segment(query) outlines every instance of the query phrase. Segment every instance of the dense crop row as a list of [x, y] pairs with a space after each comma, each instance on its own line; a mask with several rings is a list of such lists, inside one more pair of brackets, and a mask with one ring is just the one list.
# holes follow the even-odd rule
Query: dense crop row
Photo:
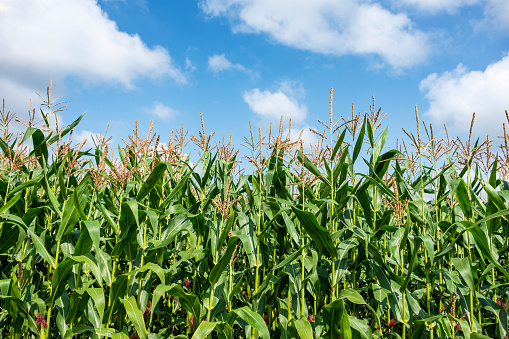
[[[150, 130], [146, 138], [140, 138], [136, 129], [123, 148], [119, 147], [116, 162], [106, 137], [96, 140], [96, 150], [83, 151], [81, 145], [73, 146], [68, 136], [81, 118], [69, 126], [51, 131], [49, 119], [56, 109], [47, 98], [48, 112], [40, 111], [44, 119], [38, 129], [30, 122], [25, 134], [17, 136], [8, 133], [9, 118], [3, 110], [4, 127], [0, 185], [0, 336], [15, 338], [49, 337], [176, 338], [370, 338], [508, 338], [509, 268], [508, 248], [509, 182], [504, 180], [507, 173], [507, 134], [500, 156], [490, 152], [491, 142], [475, 143], [436, 139], [426, 124], [427, 143], [422, 142], [418, 120], [418, 135], [408, 134], [415, 148], [415, 153], [384, 148], [389, 130], [380, 128], [383, 116], [372, 107], [370, 113], [334, 123], [332, 115], [324, 133], [319, 133], [320, 144], [304, 154], [302, 142], [290, 142], [282, 128], [272, 136], [252, 135], [245, 140], [250, 153], [242, 165], [253, 167], [251, 175], [240, 169], [231, 143], [212, 144], [204, 129], [192, 140], [199, 149], [199, 160], [192, 163], [184, 154], [188, 138], [182, 129], [164, 146]], [[354, 165], [367, 170], [357, 174]]]

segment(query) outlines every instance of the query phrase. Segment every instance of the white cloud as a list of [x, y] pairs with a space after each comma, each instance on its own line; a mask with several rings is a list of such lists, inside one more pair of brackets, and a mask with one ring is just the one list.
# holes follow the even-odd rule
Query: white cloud
[[392, 0], [393, 3], [398, 6], [409, 6], [414, 7], [420, 11], [423, 11], [430, 14], [435, 14], [442, 11], [448, 12], [449, 14], [453, 14], [461, 7], [474, 5], [480, 3], [480, 0], [425, 0], [427, 1], [419, 0]]
[[[316, 129], [308, 124], [306, 120], [308, 111], [306, 106], [298, 101], [304, 99], [305, 95], [305, 91], [302, 82], [286, 80], [276, 83], [276, 90], [261, 90], [257, 88], [244, 92], [243, 98], [250, 108], [260, 119], [258, 122], [265, 131], [272, 123], [272, 132], [277, 132], [282, 116], [283, 118], [283, 125], [288, 125], [290, 119], [292, 120], [290, 138], [290, 142], [298, 142], [299, 135], [303, 143], [303, 146], [306, 151], [310, 150], [310, 145], [317, 145], [318, 141], [318, 136], [309, 130], [311, 128]], [[283, 128], [283, 138], [288, 138], [289, 129]]]
[[488, 25], [488, 27], [494, 26], [498, 29], [507, 31], [509, 28], [509, 1], [505, 0], [487, 0], [486, 4], [484, 8], [485, 17], [485, 21], [484, 25]]
[[337, 55], [355, 54], [366, 55], [378, 55], [386, 63], [395, 68], [408, 67], [423, 62], [430, 52], [428, 37], [425, 33], [415, 29], [410, 19], [404, 14], [395, 14], [375, 3], [360, 2], [356, 0], [282, 0], [278, 1], [268, 0], [245, 1], [241, 0], [202, 0], [201, 9], [209, 16], [224, 16], [230, 19], [234, 32], [266, 34], [279, 43], [289, 46], [318, 53]]
[[[79, 0], [75, 1], [59, 0], [46, 1], [36, 0], [19, 1], [15, 0], [3, 0], [0, 9], [0, 96], [16, 104], [23, 100], [23, 106], [14, 105], [16, 111], [24, 110], [28, 105], [28, 100], [35, 97], [35, 91], [45, 87], [52, 76], [54, 83], [62, 84], [66, 76], [73, 76], [90, 83], [106, 82], [132, 88], [135, 80], [142, 77], [156, 78], [161, 77], [169, 77], [180, 83], [185, 83], [186, 79], [182, 72], [175, 66], [167, 50], [159, 46], [149, 48], [138, 35], [131, 35], [120, 31], [115, 22], [109, 19], [95, 0]], [[12, 95], [13, 88], [17, 88], [16, 93]]]
[[155, 101], [153, 107], [149, 108], [145, 108], [145, 111], [150, 114], [158, 117], [162, 119], [170, 119], [180, 114], [181, 113], [177, 110], [164, 105], [163, 103]]
[[229, 70], [238, 70], [243, 72], [247, 71], [245, 67], [243, 65], [239, 64], [234, 64], [232, 63], [226, 58], [224, 53], [220, 55], [216, 54], [209, 56], [208, 61], [208, 67], [212, 72], [216, 73]]
[[483, 71], [469, 71], [460, 63], [455, 70], [439, 75], [435, 73], [430, 75], [420, 83], [420, 90], [424, 93], [430, 104], [429, 110], [425, 114], [431, 119], [434, 124], [445, 124], [458, 132], [468, 132], [473, 111], [476, 112], [475, 130], [480, 136], [488, 134], [493, 138], [502, 134], [502, 123], [507, 122], [504, 111], [509, 109], [509, 54], [499, 61], [491, 64]]
[[308, 111], [306, 106], [298, 102], [296, 98], [292, 95], [291, 91], [285, 90], [286, 82], [285, 84], [275, 91], [265, 90], [261, 91], [259, 87], [243, 93], [243, 98], [253, 112], [263, 119], [275, 122], [279, 122], [282, 115], [284, 121], [287, 121], [291, 118], [294, 123], [302, 123], [305, 121]]
[[185, 82], [185, 78], [179, 69], [174, 66], [167, 50], [159, 46], [152, 48], [147, 47], [138, 35], [130, 35], [119, 30], [115, 22], [109, 19], [94, 0], [82, 0], [76, 1], [56, 0], [48, 2], [37, 0], [18, 1], [14, 0], [4, 0], [4, 6], [0, 13], [0, 43], [2, 50], [0, 57], [0, 67], [12, 76], [30, 73], [48, 78], [50, 74], [57, 76], [76, 75], [89, 81], [103, 81], [119, 83], [130, 88], [134, 79], [141, 77], [169, 76], [180, 82]]

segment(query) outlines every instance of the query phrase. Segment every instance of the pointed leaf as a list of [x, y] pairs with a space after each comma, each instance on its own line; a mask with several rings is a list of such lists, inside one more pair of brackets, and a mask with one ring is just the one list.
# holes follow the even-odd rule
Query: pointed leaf
[[155, 185], [164, 175], [167, 168], [167, 165], [164, 163], [159, 163], [152, 171], [141, 187], [136, 198], [136, 200], [140, 202], [144, 199], [146, 195], [148, 195]]
[[217, 264], [213, 267], [210, 273], [209, 278], [211, 285], [215, 285], [223, 273], [226, 267], [230, 261], [233, 253], [236, 247], [237, 242], [238, 238], [236, 237], [231, 237], [228, 241], [227, 249], [223, 256], [219, 260]]
[[233, 312], [239, 317], [259, 332], [260, 332], [263, 338], [270, 339], [270, 334], [268, 329], [261, 315], [251, 310], [246, 306], [230, 311]]
[[191, 339], [205, 339], [215, 328], [219, 323], [217, 322], [212, 322], [205, 321], [201, 322]]
[[317, 247], [318, 251], [322, 252], [327, 255], [331, 258], [337, 258], [337, 252], [332, 240], [330, 233], [324, 228], [319, 225], [318, 222], [313, 214], [309, 212], [301, 210], [292, 205], [293, 210], [306, 232], [313, 239], [313, 244]]
[[298, 334], [301, 339], [310, 339], [314, 338], [313, 331], [313, 330], [310, 323], [307, 319], [297, 319], [293, 321], [293, 324]]
[[128, 299], [123, 299], [122, 302], [125, 308], [127, 315], [129, 319], [133, 324], [135, 328], [137, 333], [141, 339], [148, 339], [148, 333], [145, 324], [143, 314], [139, 309], [137, 305], [136, 300], [133, 295]]

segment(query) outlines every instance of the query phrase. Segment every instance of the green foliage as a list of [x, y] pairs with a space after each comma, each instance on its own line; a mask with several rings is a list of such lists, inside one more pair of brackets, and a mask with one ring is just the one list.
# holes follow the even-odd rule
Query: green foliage
[[[355, 118], [361, 129], [354, 131], [348, 124], [352, 145], [347, 143], [346, 131], [330, 128], [330, 144], [319, 151], [305, 154], [304, 149], [280, 136], [257, 142], [251, 137], [252, 156], [246, 157], [253, 165], [254, 173], [236, 172], [235, 153], [221, 144], [213, 153], [204, 134], [194, 139], [202, 152], [194, 165], [178, 145], [164, 152], [136, 135], [125, 148], [119, 147], [120, 163], [108, 159], [108, 148], [100, 142], [93, 153], [72, 149], [61, 152], [58, 134], [31, 127], [17, 140], [22, 144], [31, 141], [31, 151], [20, 155], [16, 164], [7, 156], [16, 150], [9, 140], [2, 140], [3, 159], [0, 176], [0, 332], [3, 337], [22, 338], [101, 338], [339, 338], [503, 338], [508, 336], [509, 253], [509, 183], [503, 178], [504, 163], [498, 159], [482, 174], [471, 175], [480, 153], [465, 155], [461, 172], [449, 161], [438, 171], [436, 157], [412, 162], [409, 155], [397, 150], [384, 151], [389, 129], [377, 130], [379, 126], [373, 114]], [[82, 117], [60, 131], [61, 136], [69, 133]], [[354, 165], [367, 166], [367, 174], [356, 173]], [[368, 157], [362, 157], [365, 145]], [[423, 147], [416, 153], [423, 157]]]

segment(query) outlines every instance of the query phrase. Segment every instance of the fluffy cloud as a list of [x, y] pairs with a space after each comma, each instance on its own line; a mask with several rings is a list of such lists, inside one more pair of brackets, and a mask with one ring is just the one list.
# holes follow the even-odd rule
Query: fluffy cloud
[[170, 119], [181, 113], [179, 111], [166, 106], [163, 103], [155, 101], [153, 107], [149, 108], [145, 108], [145, 111], [150, 114], [158, 117], [162, 119]]
[[51, 76], [57, 88], [63, 88], [63, 80], [69, 75], [90, 83], [110, 83], [132, 88], [135, 80], [142, 77], [169, 77], [180, 83], [186, 83], [186, 77], [174, 64], [167, 50], [159, 46], [149, 48], [138, 35], [130, 35], [119, 30], [115, 22], [109, 19], [95, 0], [54, 0], [50, 1], [34, 0], [19, 1], [15, 0], [3, 0], [0, 4], [0, 98], [6, 98], [7, 103], [13, 111], [26, 112], [29, 98], [37, 98], [35, 91], [40, 91], [47, 86]]
[[235, 0], [202, 0], [201, 9], [210, 17], [221, 16], [229, 18], [235, 32], [244, 33], [261, 33], [266, 34], [279, 43], [289, 46], [318, 53], [337, 55], [353, 54], [368, 55], [378, 55], [386, 63], [395, 68], [409, 67], [425, 60], [430, 51], [427, 34], [413, 28], [411, 20], [405, 14], [395, 14], [375, 3], [360, 2], [356, 0], [318, 0], [314, 1], [302, 0], [255, 0], [251, 1]]
[[0, 66], [4, 74], [16, 75], [21, 73], [47, 76], [51, 74], [60, 76], [77, 75], [89, 81], [105, 81], [118, 83], [131, 88], [133, 79], [146, 76], [169, 76], [180, 82], [185, 82], [185, 78], [179, 69], [174, 66], [167, 50], [159, 46], [152, 48], [147, 47], [138, 35], [130, 35], [119, 30], [115, 22], [109, 19], [94, 0], [80, 0], [76, 1], [56, 0], [52, 1], [32, 0], [23, 1], [11, 0], [4, 0], [0, 13], [0, 43], [2, 50], [0, 57]]
[[238, 70], [243, 72], [247, 72], [247, 70], [243, 65], [239, 64], [234, 64], [232, 63], [226, 58], [224, 53], [220, 55], [216, 54], [209, 56], [208, 61], [208, 69], [215, 73], [216, 73], [229, 70]]
[[505, 0], [487, 0], [486, 4], [484, 8], [485, 18], [485, 25], [489, 25], [491, 28], [494, 24], [495, 27], [501, 30], [506, 30], [506, 34], [509, 27], [509, 19], [508, 21], [509, 13], [509, 1]]
[[250, 109], [256, 114], [263, 119], [275, 122], [279, 122], [282, 115], [284, 121], [288, 121], [291, 117], [293, 123], [301, 124], [305, 121], [308, 111], [306, 106], [298, 102], [293, 86], [286, 82], [281, 84], [280, 88], [275, 91], [265, 90], [261, 90], [257, 88], [244, 92], [243, 97], [244, 101], [248, 104]]
[[445, 124], [458, 132], [468, 132], [472, 113], [476, 111], [475, 130], [480, 136], [489, 134], [492, 138], [502, 134], [502, 123], [507, 122], [504, 111], [509, 109], [509, 54], [499, 61], [489, 65], [484, 71], [468, 71], [461, 63], [455, 70], [439, 75], [435, 73], [430, 75], [420, 83], [420, 90], [425, 93], [425, 97], [429, 100], [430, 106], [426, 114], [436, 124]]

